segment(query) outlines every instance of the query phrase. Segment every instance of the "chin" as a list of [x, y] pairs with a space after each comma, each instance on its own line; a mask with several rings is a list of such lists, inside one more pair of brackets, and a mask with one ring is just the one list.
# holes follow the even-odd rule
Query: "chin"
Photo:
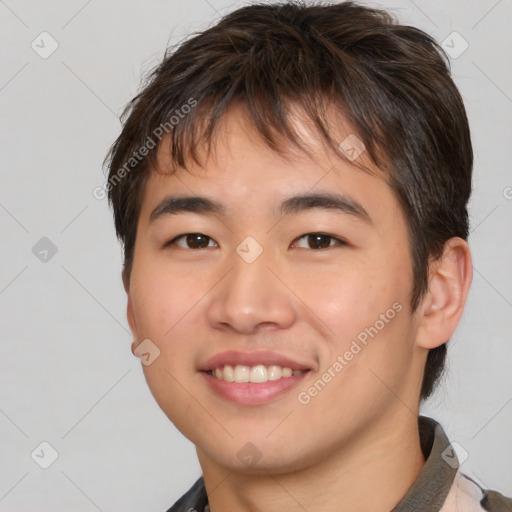
[[207, 457], [217, 465], [238, 474], [255, 475], [259, 474], [266, 475], [270, 474], [274, 475], [290, 473], [301, 470], [315, 463], [315, 458], [321, 459], [313, 454], [309, 457], [304, 455], [302, 446], [300, 454], [296, 446], [283, 446], [281, 438], [276, 438], [275, 442], [263, 441], [264, 437], [261, 442], [241, 442], [231, 439], [225, 445], [225, 449], [221, 452], [214, 448], [210, 446], [198, 449], [199, 458]]

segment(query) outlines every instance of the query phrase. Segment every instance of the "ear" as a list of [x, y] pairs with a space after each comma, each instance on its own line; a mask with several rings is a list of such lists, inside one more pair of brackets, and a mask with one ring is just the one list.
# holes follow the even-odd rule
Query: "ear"
[[450, 239], [445, 243], [442, 256], [431, 264], [429, 274], [429, 289], [418, 309], [418, 315], [419, 326], [416, 344], [424, 349], [431, 349], [441, 345], [449, 340], [456, 328], [462, 315], [469, 290], [472, 281], [473, 271], [471, 253], [467, 242], [460, 238], [456, 237]]
[[123, 267], [122, 274], [122, 279], [125, 290], [127, 294], [127, 319], [133, 338], [131, 346], [131, 351], [135, 356], [135, 350], [138, 344], [137, 339], [137, 334], [136, 323], [132, 305], [131, 301], [130, 290], [130, 278], [126, 269], [126, 267]]

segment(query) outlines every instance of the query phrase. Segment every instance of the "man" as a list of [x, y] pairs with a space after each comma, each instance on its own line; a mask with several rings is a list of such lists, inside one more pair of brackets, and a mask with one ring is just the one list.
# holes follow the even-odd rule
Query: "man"
[[398, 25], [387, 13], [348, 2], [335, 5], [266, 4], [243, 7], [166, 55], [147, 86], [128, 106], [122, 133], [110, 150], [108, 191], [125, 257], [123, 280], [128, 297], [127, 315], [134, 339], [131, 350], [142, 359], [146, 380], [158, 404], [179, 430], [195, 444], [203, 475], [170, 511], [295, 510], [320, 511], [511, 510], [511, 500], [494, 491], [484, 490], [459, 472], [455, 453], [436, 421], [419, 416], [419, 402], [430, 395], [442, 372], [447, 344], [461, 317], [472, 277], [467, 208], [471, 188], [472, 150], [466, 113], [441, 51], [429, 36], [414, 28]]

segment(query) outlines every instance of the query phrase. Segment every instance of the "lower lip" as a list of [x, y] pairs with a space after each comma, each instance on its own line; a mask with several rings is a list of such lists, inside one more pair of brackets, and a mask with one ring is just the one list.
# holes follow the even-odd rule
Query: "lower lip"
[[299, 384], [309, 371], [305, 371], [297, 375], [263, 383], [242, 383], [228, 382], [217, 378], [205, 372], [201, 372], [207, 383], [215, 393], [228, 400], [237, 403], [245, 405], [257, 405], [266, 403], [283, 394], [290, 390]]

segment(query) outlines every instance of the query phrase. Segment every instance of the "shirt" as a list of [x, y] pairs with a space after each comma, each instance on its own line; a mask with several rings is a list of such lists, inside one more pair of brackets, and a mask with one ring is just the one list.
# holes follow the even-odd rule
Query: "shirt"
[[[418, 477], [404, 496], [391, 512], [512, 512], [512, 500], [495, 491], [484, 489], [472, 479], [460, 472], [458, 458], [444, 431], [439, 423], [432, 419], [424, 416], [419, 416], [418, 421], [421, 448], [426, 461]], [[209, 512], [208, 498], [202, 476], [194, 484], [167, 512]]]

